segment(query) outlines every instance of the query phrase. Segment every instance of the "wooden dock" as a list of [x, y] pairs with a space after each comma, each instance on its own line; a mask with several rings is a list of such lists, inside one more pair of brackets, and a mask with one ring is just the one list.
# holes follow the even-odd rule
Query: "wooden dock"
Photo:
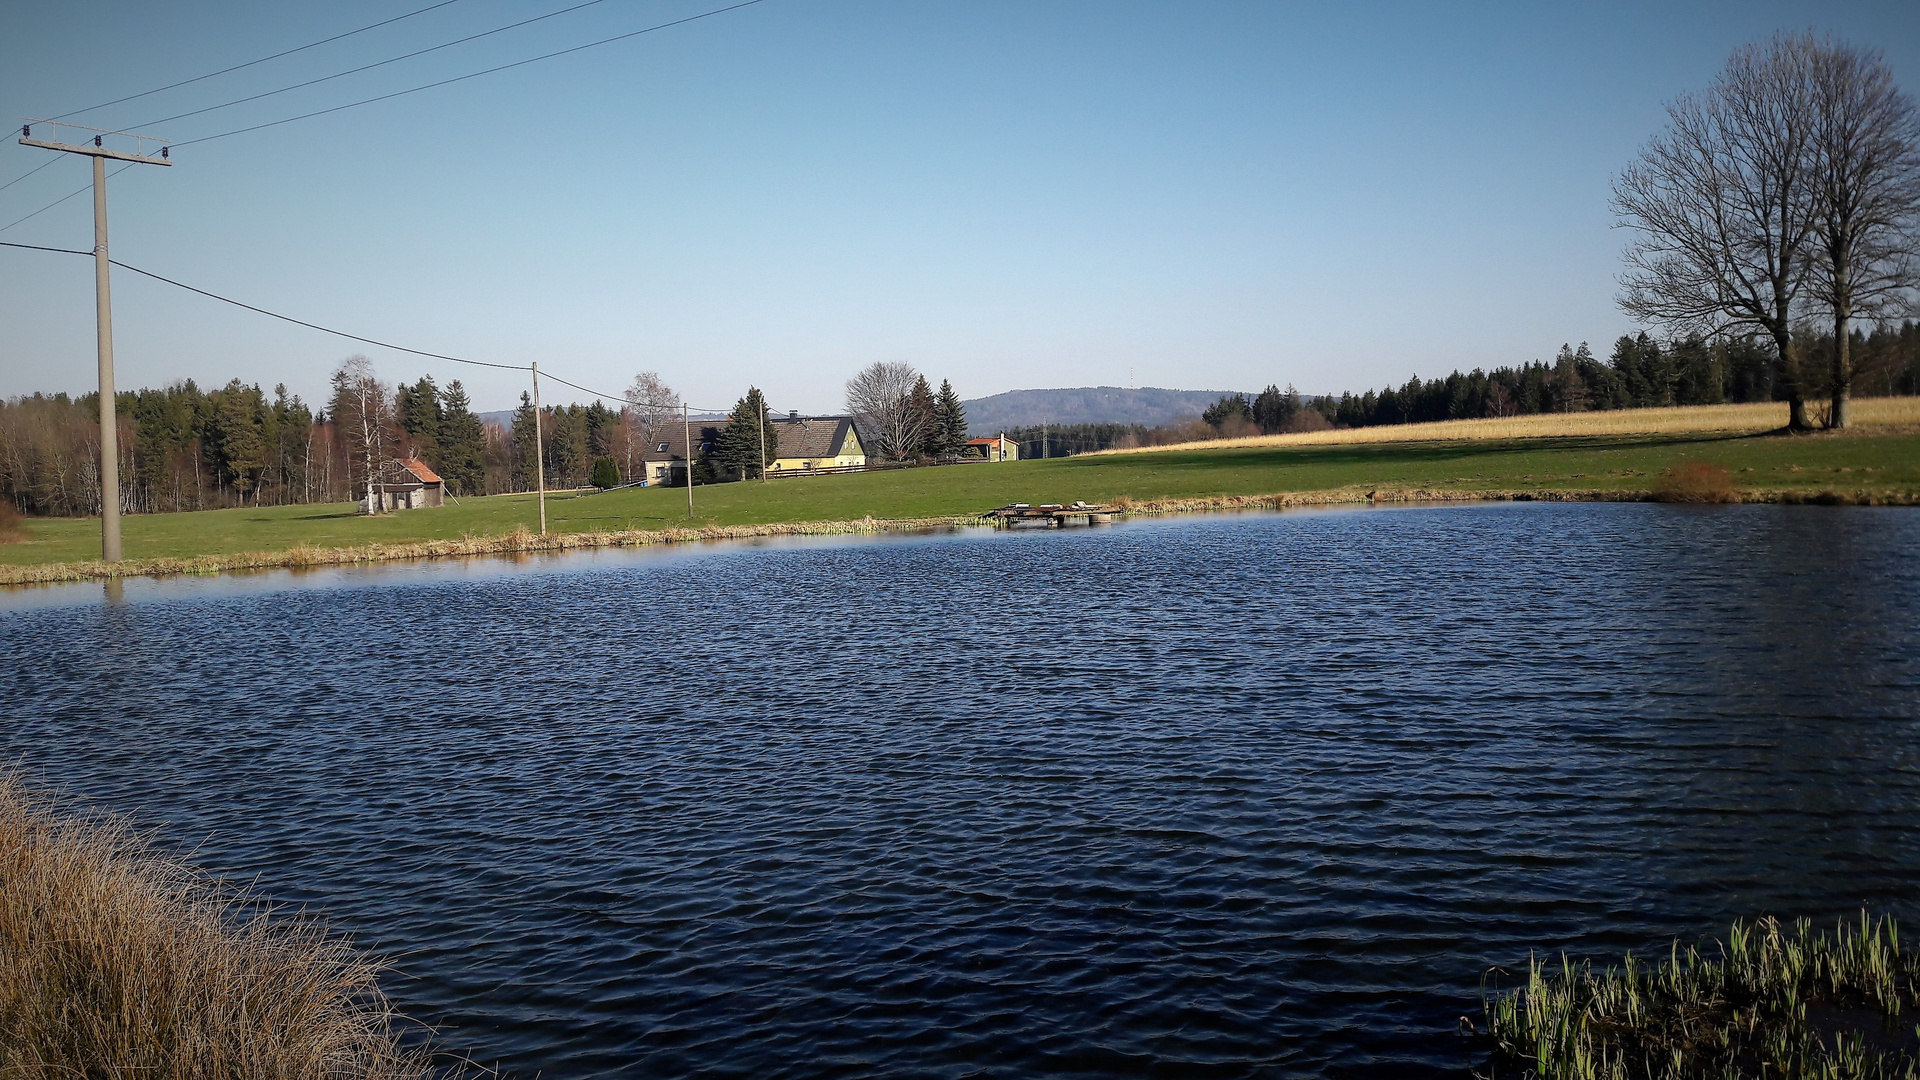
[[1109, 506], [1102, 504], [1091, 504], [1078, 501], [1072, 504], [1050, 504], [1032, 505], [1024, 503], [1015, 503], [989, 510], [985, 516], [992, 519], [997, 526], [1040, 525], [1057, 528], [1076, 523], [1091, 525], [1107, 524], [1113, 520], [1115, 511]]

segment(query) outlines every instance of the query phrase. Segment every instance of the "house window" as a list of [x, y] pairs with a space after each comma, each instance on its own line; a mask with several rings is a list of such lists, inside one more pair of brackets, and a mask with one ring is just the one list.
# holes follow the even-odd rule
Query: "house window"
[[657, 445], [657, 452], [667, 452], [669, 448], [669, 444], [664, 442]]

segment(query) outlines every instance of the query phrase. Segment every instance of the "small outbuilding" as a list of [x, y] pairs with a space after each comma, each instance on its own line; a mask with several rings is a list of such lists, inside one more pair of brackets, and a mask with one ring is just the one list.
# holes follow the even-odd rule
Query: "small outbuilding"
[[1019, 459], [1019, 443], [1009, 439], [1003, 433], [994, 438], [982, 438], [969, 440], [967, 445], [967, 455], [990, 462], [1014, 461]]
[[445, 482], [424, 462], [412, 458], [389, 460], [386, 468], [369, 485], [369, 491], [361, 503], [362, 513], [386, 512], [401, 509], [417, 509], [442, 507], [445, 499]]

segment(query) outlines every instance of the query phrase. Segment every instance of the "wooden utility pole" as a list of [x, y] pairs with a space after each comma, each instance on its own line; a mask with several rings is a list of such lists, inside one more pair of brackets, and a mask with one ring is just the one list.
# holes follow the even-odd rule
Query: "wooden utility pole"
[[759, 418], [760, 466], [761, 478], [764, 483], [768, 482], [766, 471], [767, 460], [766, 455], [765, 428], [768, 421], [768, 413], [763, 392], [758, 399], [762, 410]]
[[[58, 124], [30, 119], [22, 124], [20, 144], [92, 157], [98, 367], [101, 440], [102, 560], [113, 563], [122, 559], [117, 433], [117, 407], [114, 375], [109, 271], [110, 265], [106, 211], [105, 159], [171, 166], [164, 141], [126, 133], [66, 125], [93, 134], [91, 146], [58, 142]], [[133, 153], [104, 147], [105, 136], [135, 139]], [[146, 140], [161, 143], [157, 158], [143, 153]], [[32, 136], [35, 124], [46, 124], [49, 137], [40, 140]]]
[[537, 360], [530, 364], [532, 374], [533, 400], [536, 440], [536, 472], [538, 491], [540, 534], [543, 538], [547, 531], [547, 522], [545, 504], [543, 432], [541, 414]]
[[683, 400], [683, 431], [686, 441], [685, 449], [687, 468], [686, 482], [687, 486], [688, 513], [691, 520], [693, 513], [693, 454], [694, 450], [690, 434], [689, 406]]

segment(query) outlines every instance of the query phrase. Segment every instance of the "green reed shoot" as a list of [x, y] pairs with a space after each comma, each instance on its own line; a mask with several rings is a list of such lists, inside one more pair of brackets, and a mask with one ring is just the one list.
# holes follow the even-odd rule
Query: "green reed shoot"
[[1920, 1002], [1920, 955], [1902, 952], [1895, 920], [1862, 913], [1858, 922], [1842, 921], [1829, 935], [1802, 918], [1789, 929], [1773, 918], [1734, 923], [1726, 939], [1704, 949], [1673, 944], [1667, 956], [1650, 965], [1632, 954], [1596, 973], [1590, 964], [1562, 956], [1557, 966], [1530, 957], [1526, 986], [1511, 991], [1485, 990], [1482, 1004], [1492, 1045], [1492, 1075], [1559, 1080], [1735, 1080], [1920, 1080], [1920, 1033], [1908, 1008]]

